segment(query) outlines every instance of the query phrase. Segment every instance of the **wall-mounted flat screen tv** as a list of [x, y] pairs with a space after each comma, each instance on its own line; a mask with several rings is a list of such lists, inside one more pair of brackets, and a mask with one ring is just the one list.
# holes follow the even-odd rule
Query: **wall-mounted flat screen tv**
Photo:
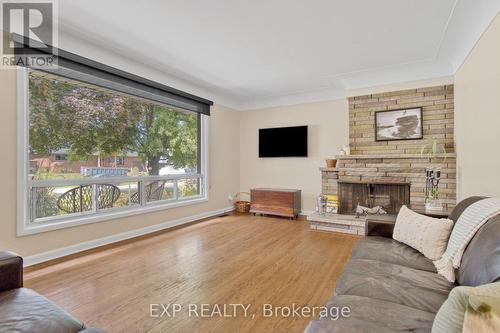
[[308, 157], [308, 126], [296, 126], [294, 127], [289, 127], [271, 128], [259, 129], [259, 157], [263, 158], [268, 157]]

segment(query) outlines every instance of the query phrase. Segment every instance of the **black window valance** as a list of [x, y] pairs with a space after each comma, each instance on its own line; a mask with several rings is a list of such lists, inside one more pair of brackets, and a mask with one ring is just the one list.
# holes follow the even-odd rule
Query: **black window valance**
[[[210, 115], [210, 107], [214, 102], [159, 83], [115, 68], [81, 56], [63, 50], [45, 46], [33, 47], [34, 42], [25, 37], [18, 35], [12, 35], [13, 40], [17, 43], [23, 43], [22, 54], [38, 54], [42, 55], [53, 54], [56, 58], [58, 66], [36, 67], [36, 69], [57, 75], [121, 92], [172, 106], [201, 114]], [[19, 60], [19, 65], [29, 66]]]

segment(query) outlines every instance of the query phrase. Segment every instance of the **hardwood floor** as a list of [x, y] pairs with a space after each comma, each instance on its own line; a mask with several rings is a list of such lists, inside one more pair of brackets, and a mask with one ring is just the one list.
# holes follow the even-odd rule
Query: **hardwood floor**
[[[281, 316], [268, 318], [262, 317], [262, 306], [267, 303], [276, 306], [324, 306], [334, 290], [335, 283], [358, 238], [351, 235], [310, 231], [306, 221], [292, 221], [275, 218], [234, 215], [210, 220], [97, 252], [29, 272], [25, 276], [25, 286], [36, 290], [76, 316], [89, 326], [99, 327], [110, 332], [302, 332], [311, 318], [285, 318]], [[236, 318], [199, 318], [187, 316], [189, 303], [198, 305], [198, 314], [200, 304], [207, 303], [212, 307], [216, 304], [250, 304], [249, 317], [244, 317], [241, 307]], [[150, 313], [150, 303], [180, 303], [183, 309], [174, 317], [151, 318]]]

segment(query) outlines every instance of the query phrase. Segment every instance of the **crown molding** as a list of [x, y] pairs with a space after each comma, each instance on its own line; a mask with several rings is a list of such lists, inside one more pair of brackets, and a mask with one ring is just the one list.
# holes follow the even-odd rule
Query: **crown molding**
[[397, 82], [393, 83], [361, 88], [350, 89], [346, 91], [346, 97], [350, 97], [382, 93], [389, 91], [393, 91], [411, 89], [415, 89], [424, 87], [428, 87], [444, 85], [449, 85], [454, 83], [454, 78], [453, 74], [448, 76], [445, 76], [426, 79], [417, 80], [401, 82]]
[[454, 74], [459, 69], [482, 35], [488, 28], [500, 11], [500, 1], [496, 0], [482, 0], [478, 1], [458, 0], [454, 8], [452, 15], [449, 20], [444, 37], [439, 49], [436, 59], [449, 62]]

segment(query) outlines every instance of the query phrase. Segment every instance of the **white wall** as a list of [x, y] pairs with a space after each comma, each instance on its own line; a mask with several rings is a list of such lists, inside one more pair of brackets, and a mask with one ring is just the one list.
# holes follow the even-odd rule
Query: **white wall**
[[[341, 100], [312, 103], [242, 112], [240, 118], [240, 191], [248, 191], [253, 187], [295, 188], [302, 190], [302, 210], [315, 210], [315, 197], [321, 193], [321, 176], [319, 168], [325, 165], [325, 158], [331, 158], [338, 153], [339, 149], [348, 142], [348, 105], [346, 99]], [[258, 158], [258, 128], [294, 126], [309, 125], [309, 158]]]
[[455, 76], [455, 115], [456, 121], [455, 130], [457, 154], [458, 180], [458, 193], [459, 199], [474, 195], [500, 196], [500, 15], [497, 15], [457, 72]]

